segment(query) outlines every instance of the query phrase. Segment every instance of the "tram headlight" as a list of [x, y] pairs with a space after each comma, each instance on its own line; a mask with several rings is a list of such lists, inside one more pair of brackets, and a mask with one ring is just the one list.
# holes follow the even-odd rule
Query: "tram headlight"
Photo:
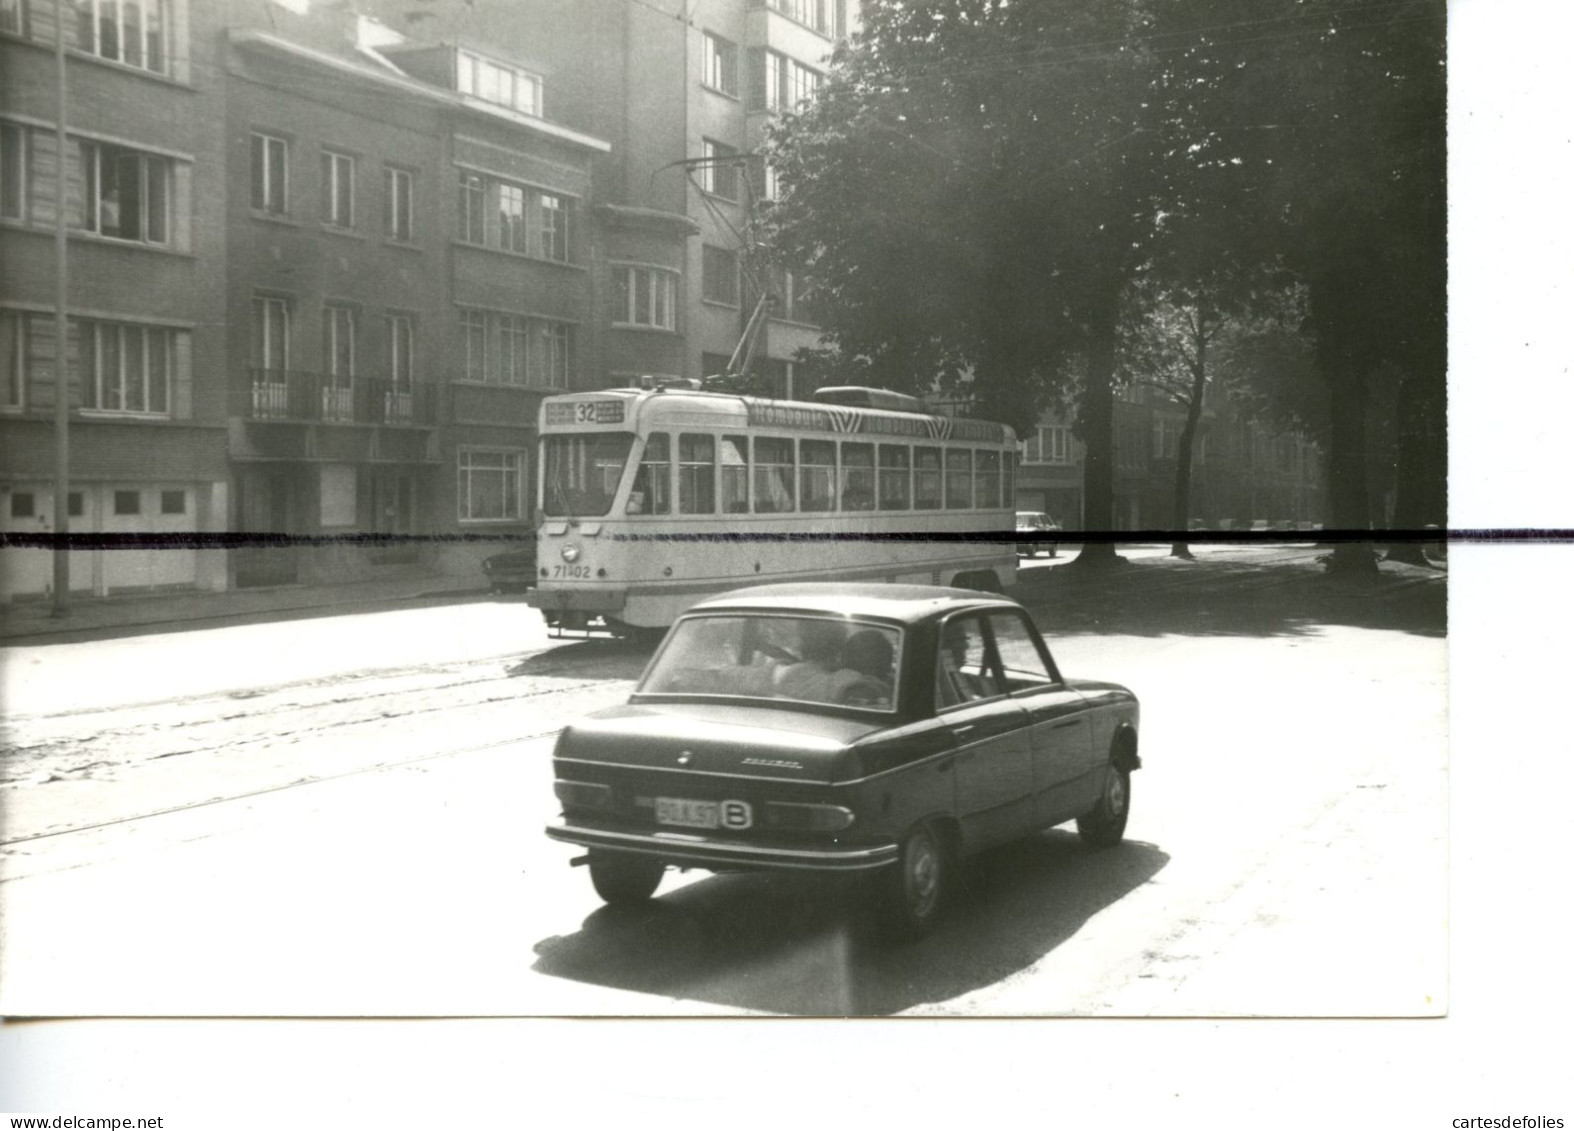
[[561, 551], [561, 556], [564, 561], [570, 563], [577, 561], [581, 553], [581, 548], [576, 544], [567, 544], [562, 547]]

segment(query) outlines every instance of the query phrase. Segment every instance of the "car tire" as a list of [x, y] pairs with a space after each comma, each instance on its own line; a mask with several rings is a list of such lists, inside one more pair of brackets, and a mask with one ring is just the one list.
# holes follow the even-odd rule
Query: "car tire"
[[924, 823], [914, 827], [903, 840], [896, 865], [884, 878], [884, 926], [888, 937], [895, 941], [914, 941], [928, 934], [938, 920], [949, 897], [954, 872], [944, 844], [931, 825]]
[[589, 855], [589, 870], [592, 883], [598, 895], [610, 906], [624, 906], [642, 903], [650, 899], [661, 882], [666, 866], [659, 860], [638, 856], [603, 852], [592, 850]]
[[1129, 814], [1131, 797], [1131, 777], [1129, 771], [1113, 764], [1108, 769], [1103, 789], [1096, 805], [1086, 814], [1077, 818], [1077, 829], [1082, 840], [1090, 847], [1098, 849], [1113, 847], [1123, 840]]

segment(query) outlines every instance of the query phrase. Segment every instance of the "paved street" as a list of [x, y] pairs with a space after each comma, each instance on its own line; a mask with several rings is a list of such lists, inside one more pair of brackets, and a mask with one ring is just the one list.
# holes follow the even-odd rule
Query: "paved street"
[[1191, 567], [1141, 549], [1114, 579], [1090, 580], [1042, 558], [1024, 570], [1022, 588], [1067, 673], [1127, 682], [1143, 700], [1143, 758], [1126, 845], [1092, 854], [1064, 827], [984, 858], [951, 918], [923, 944], [891, 952], [872, 942], [856, 902], [780, 876], [670, 874], [649, 910], [618, 915], [601, 908], [571, 851], [540, 834], [555, 811], [548, 762], [553, 734], [569, 718], [624, 697], [648, 654], [616, 641], [550, 641], [527, 606], [487, 601], [1, 650], [6, 704], [0, 1011], [10, 1014], [884, 1014], [1307, 1015], [1435, 1014], [1444, 1010], [1446, 681], [1440, 573], [1389, 566], [1379, 588], [1345, 589], [1321, 579], [1312, 549], [1206, 549]]

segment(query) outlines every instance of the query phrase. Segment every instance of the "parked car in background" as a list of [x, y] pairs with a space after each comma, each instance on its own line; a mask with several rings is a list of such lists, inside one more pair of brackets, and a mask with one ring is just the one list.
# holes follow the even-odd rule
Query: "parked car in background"
[[533, 541], [516, 549], [489, 556], [483, 560], [482, 568], [491, 592], [497, 595], [523, 595], [526, 590], [536, 585], [537, 558], [535, 542]]
[[1040, 548], [1047, 548], [1051, 558], [1058, 556], [1058, 542], [1041, 540], [1044, 535], [1051, 532], [1058, 532], [1061, 528], [1055, 520], [1043, 512], [1028, 512], [1018, 511], [1016, 515], [1016, 531], [1020, 534], [1036, 535], [1034, 539], [1017, 542], [1017, 553], [1032, 558]]
[[1063, 677], [1024, 607], [1008, 599], [968, 590], [899, 585], [799, 584], [741, 589], [694, 606], [672, 626], [628, 702], [568, 726], [557, 740], [553, 764], [562, 818], [545, 830], [552, 839], [584, 847], [594, 889], [611, 905], [649, 900], [669, 865], [720, 870], [782, 869], [826, 877], [862, 873], [875, 887], [887, 921], [900, 935], [919, 936], [932, 927], [947, 899], [959, 861], [990, 847], [1072, 819], [1088, 846], [1111, 847], [1123, 839], [1138, 756], [1138, 702], [1118, 683]]

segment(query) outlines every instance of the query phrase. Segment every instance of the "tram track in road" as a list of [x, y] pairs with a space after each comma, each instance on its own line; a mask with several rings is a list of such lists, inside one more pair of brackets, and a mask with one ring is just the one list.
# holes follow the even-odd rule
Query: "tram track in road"
[[554, 727], [545, 730], [451, 748], [408, 758], [362, 766], [336, 773], [313, 776], [280, 784], [114, 818], [0, 840], [0, 851], [23, 845], [80, 834], [126, 826], [134, 823], [242, 802], [302, 787], [345, 780], [529, 742], [553, 736], [561, 728]]
[[492, 660], [265, 688], [247, 696], [240, 712], [233, 694], [208, 695], [172, 704], [136, 705], [118, 717], [98, 712], [88, 716], [24, 720], [8, 725], [5, 781], [0, 787], [6, 832], [0, 850], [92, 831], [111, 830], [154, 818], [216, 807], [309, 785], [336, 781], [551, 737], [569, 720], [609, 700], [643, 657], [630, 655], [620, 664], [599, 648], [596, 654], [555, 659], [541, 652], [504, 665]]

